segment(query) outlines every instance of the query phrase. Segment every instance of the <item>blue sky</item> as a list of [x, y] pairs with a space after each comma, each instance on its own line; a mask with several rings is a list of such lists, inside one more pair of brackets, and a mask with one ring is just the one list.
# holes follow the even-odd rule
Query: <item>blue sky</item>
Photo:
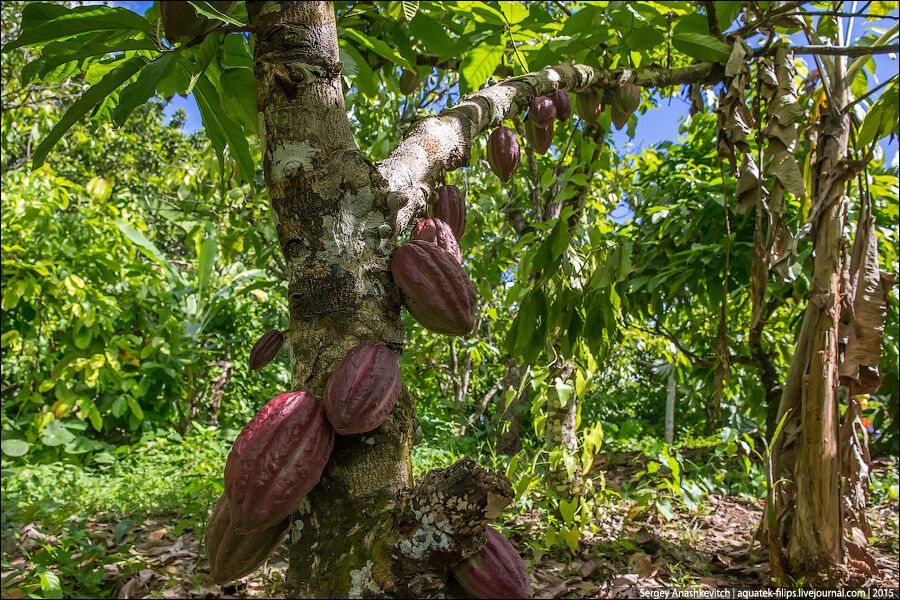
[[[647, 111], [638, 118], [634, 138], [630, 140], [625, 130], [613, 132], [612, 138], [617, 147], [639, 149], [666, 140], [674, 141], [678, 139], [680, 122], [689, 114], [690, 104], [684, 96], [662, 99], [658, 107]], [[185, 98], [176, 95], [169, 103], [166, 110], [167, 116], [182, 108], [188, 117], [182, 130], [186, 133], [191, 133], [201, 128], [202, 124], [198, 108], [192, 96]], [[881, 55], [875, 57], [876, 66], [875, 83], [879, 83], [898, 73], [898, 64], [897, 57], [893, 55]], [[888, 162], [896, 159], [898, 152], [898, 143], [896, 139], [884, 139], [881, 144]], [[111, 2], [141, 14], [152, 6], [152, 2]], [[864, 19], [855, 19], [854, 28], [854, 38], [866, 32]], [[889, 20], [872, 22], [875, 26], [886, 28], [892, 24]], [[793, 36], [792, 42], [805, 45], [806, 41], [800, 36]], [[804, 57], [812, 66], [813, 62], [812, 57]]]

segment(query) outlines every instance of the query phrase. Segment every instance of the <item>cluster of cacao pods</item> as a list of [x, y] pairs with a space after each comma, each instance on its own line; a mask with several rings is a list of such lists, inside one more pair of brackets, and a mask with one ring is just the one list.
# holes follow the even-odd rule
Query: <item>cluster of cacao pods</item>
[[475, 323], [476, 305], [474, 288], [461, 264], [462, 259], [458, 241], [465, 232], [466, 220], [466, 206], [458, 187], [454, 185], [442, 185], [436, 191], [431, 209], [432, 217], [421, 219], [414, 227], [409, 242], [397, 248], [391, 263], [391, 271], [395, 282], [402, 294], [404, 305], [413, 318], [429, 330], [442, 334], [462, 336], [472, 332]]
[[[219, 584], [251, 573], [276, 549], [288, 527], [290, 515], [295, 512], [303, 499], [318, 483], [331, 455], [336, 433], [346, 435], [368, 432], [380, 426], [396, 404], [402, 385], [398, 356], [383, 344], [364, 342], [349, 350], [327, 380], [323, 399], [304, 391], [285, 392], [270, 400], [243, 429], [234, 443], [225, 466], [225, 492], [210, 518], [205, 541], [213, 580]], [[281, 347], [284, 337], [281, 332], [273, 330], [262, 336], [251, 352], [251, 369], [268, 363]]]
[[515, 599], [532, 598], [532, 593], [529, 576], [524, 562], [512, 545], [498, 530], [487, 526], [487, 540], [484, 546], [478, 553], [453, 567], [452, 572], [454, 578], [467, 593], [476, 598]]
[[525, 125], [526, 138], [538, 154], [545, 154], [551, 146], [554, 132], [554, 120], [565, 121], [571, 116], [571, 101], [568, 95], [564, 90], [556, 89], [548, 96], [538, 96], [533, 98], [529, 106], [528, 118]]

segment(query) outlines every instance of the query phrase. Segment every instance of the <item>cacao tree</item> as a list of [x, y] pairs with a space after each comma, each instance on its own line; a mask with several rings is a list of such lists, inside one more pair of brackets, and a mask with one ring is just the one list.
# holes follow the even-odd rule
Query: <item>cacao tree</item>
[[[632, 232], [614, 236], [593, 226], [592, 216], [609, 209], [603, 175], [621, 174], [606, 136], [613, 128], [633, 131], [642, 105], [687, 85], [696, 112], [704, 112], [703, 91], [722, 85], [714, 105], [723, 220], [718, 225], [722, 290], [710, 296], [717, 318], [715, 342], [703, 361], [711, 372], [710, 421], [717, 420], [731, 373], [729, 281], [751, 287], [748, 330], [760, 337], [771, 273], [795, 263], [789, 211], [798, 200], [810, 199], [808, 220], [814, 254], [809, 303], [779, 408], [785, 424], [775, 447], [773, 484], [765, 530], [776, 577], [808, 575], [845, 563], [865, 564], [863, 501], [841, 497], [840, 477], [865, 488], [862, 465], [845, 457], [845, 448], [860, 446], [848, 409], [845, 434], [838, 431], [839, 372], [853, 396], [877, 389], [883, 317], [890, 278], [880, 272], [868, 199], [859, 185], [860, 225], [844, 278], [841, 257], [850, 182], [864, 175], [874, 141], [896, 129], [896, 101], [872, 102], [852, 87], [871, 55], [896, 51], [897, 26], [865, 44], [844, 43], [839, 11], [827, 17], [837, 26], [825, 28], [804, 3], [702, 3], [702, 14], [689, 2], [624, 4], [484, 2], [387, 3], [271, 2], [225, 3], [157, 3], [142, 16], [120, 7], [29, 4], [23, 11], [22, 33], [3, 49], [40, 48], [42, 53], [22, 71], [24, 80], [41, 80], [62, 65], [87, 71], [92, 82], [32, 152], [32, 168], [40, 168], [63, 135], [84, 115], [121, 124], [154, 95], [194, 94], [223, 177], [265, 186], [284, 264], [289, 322], [282, 341], [291, 361], [292, 391], [271, 400], [237, 440], [225, 479], [229, 493], [212, 514], [207, 543], [215, 580], [242, 576], [289, 532], [290, 563], [285, 590], [293, 597], [434, 596], [447, 595], [450, 572], [469, 593], [485, 593], [484, 566], [500, 560], [504, 593], [525, 594], [523, 568], [489, 524], [514, 498], [507, 480], [466, 460], [413, 481], [410, 454], [418, 434], [414, 380], [399, 389], [395, 366], [406, 341], [401, 306], [426, 329], [451, 336], [481, 335], [492, 325], [478, 293], [495, 289], [467, 272], [465, 237], [473, 203], [446, 181], [461, 169], [491, 171], [508, 187], [504, 216], [522, 256], [508, 301], [515, 315], [505, 338], [511, 380], [539, 361], [548, 407], [543, 423], [553, 485], [578, 496], [579, 465], [574, 461], [580, 397], [590, 370], [624, 337], [620, 327], [630, 307]], [[362, 145], [354, 116], [398, 95], [408, 99], [399, 119]], [[753, 211], [751, 266], [739, 275], [732, 270], [742, 254], [734, 249], [733, 210]], [[814, 56], [822, 79], [799, 105], [795, 56]], [[337, 417], [336, 398], [377, 404], [378, 419], [357, 423], [352, 409]], [[815, 152], [797, 153], [801, 117], [815, 114]], [[275, 335], [262, 339], [252, 366], [264, 364], [280, 346]], [[763, 352], [756, 360], [768, 397], [777, 389]], [[249, 139], [260, 143], [263, 181], [256, 181]], [[440, 111], [417, 112], [431, 100], [430, 84], [442, 89]], [[850, 107], [869, 107], [858, 130], [851, 121]], [[808, 45], [791, 44], [788, 36], [800, 30], [814, 40]], [[272, 432], [272, 447], [252, 440], [258, 431]], [[265, 518], [247, 521], [237, 510], [265, 511]], [[850, 132], [856, 132], [856, 157], [848, 157]], [[464, 404], [468, 375], [456, 378]], [[292, 446], [292, 439], [311, 432], [307, 445]], [[843, 317], [850, 330], [843, 343], [839, 326]], [[675, 337], [659, 326], [653, 336]], [[799, 158], [810, 160], [806, 177]]]

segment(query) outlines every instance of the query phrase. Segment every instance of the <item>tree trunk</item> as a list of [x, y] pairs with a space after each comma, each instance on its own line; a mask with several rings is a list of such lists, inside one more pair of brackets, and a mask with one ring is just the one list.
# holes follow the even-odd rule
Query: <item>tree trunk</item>
[[676, 382], [674, 374], [674, 366], [669, 375], [667, 386], [667, 395], [665, 411], [665, 440], [667, 444], [672, 444], [674, 440], [674, 422], [676, 394]]
[[813, 198], [810, 218], [815, 254], [811, 293], [779, 409], [779, 418], [791, 411], [772, 453], [776, 479], [784, 476], [787, 482], [778, 487], [775, 497], [775, 525], [768, 533], [771, 570], [779, 578], [828, 574], [843, 561], [840, 483], [841, 466], [838, 437], [838, 325], [840, 314], [841, 243], [847, 205], [843, 190], [848, 174], [845, 162], [850, 122], [843, 110], [847, 102], [847, 92], [843, 79], [845, 60], [839, 56], [835, 60], [829, 104], [819, 121], [819, 142], [812, 176]]
[[[560, 402], [555, 387], [551, 385], [547, 393], [547, 414], [544, 433], [545, 449], [551, 457], [556, 450], [561, 451], [561, 458], [557, 461], [551, 459], [547, 475], [549, 486], [562, 498], [572, 498], [581, 492], [581, 472], [577, 465], [577, 415], [578, 409], [577, 396], [573, 391], [565, 402]], [[571, 376], [573, 365], [568, 364], [557, 375], [564, 380]]]
[[[395, 229], [383, 179], [357, 148], [344, 110], [334, 8], [327, 2], [248, 3], [256, 34], [254, 54], [264, 171], [279, 242], [289, 270], [290, 329], [287, 335], [295, 388], [321, 395], [328, 375], [349, 348], [364, 340], [380, 341], [399, 353], [403, 340], [399, 300], [389, 272]], [[513, 496], [509, 483], [462, 460], [449, 469], [434, 472], [413, 490], [410, 453], [417, 428], [413, 400], [405, 390], [393, 412], [382, 427], [366, 435], [339, 437], [320, 484], [305, 498], [291, 528], [290, 563], [286, 585], [287, 597], [436, 596], [444, 594], [448, 567], [478, 550], [484, 541], [486, 520], [497, 515]]]

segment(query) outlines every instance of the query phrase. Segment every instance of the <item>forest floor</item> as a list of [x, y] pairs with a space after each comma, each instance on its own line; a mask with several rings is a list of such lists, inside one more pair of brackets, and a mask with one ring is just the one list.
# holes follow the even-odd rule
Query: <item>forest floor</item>
[[[765, 586], [769, 577], [766, 554], [750, 542], [762, 515], [762, 505], [748, 500], [711, 495], [706, 497], [701, 512], [676, 511], [673, 519], [665, 520], [651, 512], [635, 511], [633, 503], [624, 499], [606, 508], [598, 534], [582, 538], [575, 556], [562, 549], [541, 555], [531, 566], [535, 598], [615, 598], [638, 597], [639, 588], [733, 587], [750, 588]], [[223, 587], [208, 582], [208, 566], [201, 550], [202, 532], [183, 522], [156, 519], [130, 524], [125, 534], [115, 520], [105, 520], [102, 514], [89, 519], [86, 531], [94, 552], [76, 552], [66, 557], [73, 566], [84, 566], [97, 559], [103, 561], [103, 595], [122, 598], [238, 598], [277, 597], [286, 566], [284, 545], [262, 570], [236, 584]], [[898, 587], [898, 504], [895, 500], [872, 507], [868, 513], [873, 535], [872, 550], [881, 573], [853, 586]], [[28, 594], [16, 585], [17, 573], [31, 571], [44, 543], [56, 541], [43, 528], [33, 524], [17, 529], [17, 540], [4, 535], [3, 598], [22, 598]], [[537, 534], [537, 516], [525, 514], [508, 523], [520, 535]], [[634, 473], [634, 465], [611, 467], [606, 473], [607, 486], [612, 489]], [[103, 554], [117, 557], [113, 562], [99, 557]], [[886, 469], [886, 464], [877, 463], [875, 469]]]

